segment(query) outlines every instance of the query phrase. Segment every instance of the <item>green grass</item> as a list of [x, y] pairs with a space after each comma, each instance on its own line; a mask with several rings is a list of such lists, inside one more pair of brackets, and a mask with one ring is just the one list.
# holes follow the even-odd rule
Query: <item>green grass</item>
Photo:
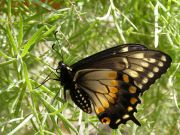
[[[144, 0], [138, 1], [130, 0], [126, 1], [122, 0], [112, 0], [108, 1], [102, 0], [94, 0], [90, 1], [86, 0], [66, 1], [51, 1], [60, 3], [60, 8], [55, 9], [49, 4], [38, 1], [6, 1], [0, 1], [0, 97], [0, 134], [4, 135], [21, 134], [46, 134], [50, 135], [61, 134], [82, 134], [86, 135], [90, 134], [135, 135], [147, 135], [151, 134], [166, 135], [175, 135], [180, 134], [180, 68], [180, 11], [180, 2], [177, 0], [163, 0], [159, 1], [153, 0]], [[173, 60], [172, 64], [168, 72], [159, 79], [142, 97], [142, 104], [138, 106], [138, 112], [136, 116], [140, 121], [142, 126], [138, 127], [130, 121], [126, 125], [122, 125], [116, 130], [111, 130], [99, 122], [95, 114], [89, 115], [84, 113], [77, 108], [71, 100], [68, 94], [66, 102], [63, 97], [63, 89], [57, 81], [50, 80], [40, 87], [35, 89], [47, 76], [51, 71], [55, 71], [51, 67], [56, 68], [63, 55], [63, 59], [66, 64], [70, 65], [83, 58], [110, 47], [124, 43], [138, 43], [143, 44], [152, 49], [156, 48], [170, 55]], [[55, 43], [55, 48], [60, 52], [53, 51], [51, 47]], [[60, 88], [60, 93], [53, 103], [52, 102]], [[57, 30], [58, 43], [55, 39], [54, 33]]]

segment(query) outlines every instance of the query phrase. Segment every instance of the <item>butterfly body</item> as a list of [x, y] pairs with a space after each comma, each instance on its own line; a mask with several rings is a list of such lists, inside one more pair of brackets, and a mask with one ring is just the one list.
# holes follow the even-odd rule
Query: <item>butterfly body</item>
[[72, 90], [70, 89], [74, 88], [73, 78], [72, 69], [65, 64], [61, 61], [60, 63], [59, 61], [58, 68], [59, 70], [60, 68], [60, 77], [61, 75], [60, 81], [61, 85], [64, 86], [65, 91], [66, 90]]
[[60, 77], [61, 85], [63, 85], [65, 90], [70, 90], [70, 95], [75, 104], [86, 113], [91, 113], [93, 109], [101, 122], [109, 125], [112, 129], [117, 129], [120, 123], [125, 124], [129, 120], [131, 120], [138, 125], [141, 125], [138, 121], [134, 116], [134, 112], [137, 112], [136, 108], [137, 104], [141, 103], [139, 97], [144, 91], [148, 89], [150, 85], [154, 83], [161, 75], [161, 74], [165, 73], [171, 62], [171, 58], [166, 54], [162, 52], [149, 49], [142, 45], [136, 44], [127, 44], [108, 49], [81, 60], [69, 67], [62, 62], [59, 63]]

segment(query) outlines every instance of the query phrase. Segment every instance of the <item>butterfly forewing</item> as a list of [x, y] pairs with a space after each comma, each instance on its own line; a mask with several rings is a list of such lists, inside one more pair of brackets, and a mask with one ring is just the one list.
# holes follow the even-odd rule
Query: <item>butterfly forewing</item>
[[170, 65], [171, 61], [170, 57], [163, 53], [158, 51], [147, 50], [145, 51], [137, 51], [129, 53], [127, 57], [126, 55], [127, 63], [127, 68], [121, 71], [131, 76], [134, 80], [135, 85], [139, 87], [141, 90], [143, 92], [148, 89], [150, 85], [154, 83], [157, 78], [160, 78], [161, 75], [166, 72], [167, 69]]
[[[130, 76], [134, 79], [134, 84], [141, 89], [142, 93], [149, 88], [150, 85], [154, 83], [156, 79], [157, 79], [164, 73], [165, 73], [171, 62], [171, 58], [169, 56], [162, 52], [153, 50], [149, 50], [145, 47], [141, 45], [125, 45], [123, 46], [115, 47], [107, 50], [108, 52], [104, 51], [84, 59], [77, 63], [73, 65], [72, 66], [73, 70], [76, 70], [78, 71], [81, 69], [88, 69], [86, 70], [93, 69], [112, 69], [118, 71], [124, 72]], [[78, 66], [79, 66], [79, 70], [77, 70], [77, 67]], [[97, 58], [98, 59], [93, 59], [93, 58]]]
[[[105, 50], [88, 57], [81, 60], [71, 66], [74, 71], [75, 72], [81, 69], [85, 69], [89, 67], [93, 67], [97, 68], [97, 65], [99, 61], [102, 65], [104, 62], [103, 60], [107, 60], [107, 58], [113, 58], [111, 57], [118, 55], [116, 54], [120, 54], [128, 52], [140, 50], [139, 51], [147, 50], [148, 49], [144, 46], [139, 44], [127, 44], [125, 45], [121, 45], [108, 49]], [[95, 63], [97, 64], [94, 64]]]

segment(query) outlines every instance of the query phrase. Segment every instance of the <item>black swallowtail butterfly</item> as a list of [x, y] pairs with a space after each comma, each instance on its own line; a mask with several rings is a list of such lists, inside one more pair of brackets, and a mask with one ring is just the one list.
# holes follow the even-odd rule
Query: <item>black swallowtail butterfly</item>
[[113, 129], [117, 129], [120, 123], [125, 124], [128, 120], [132, 120], [135, 123], [140, 126], [139, 121], [133, 116], [134, 112], [137, 112], [136, 107], [140, 102], [139, 96], [153, 84], [162, 74], [166, 72], [172, 61], [170, 57], [166, 54], [160, 51], [151, 50], [142, 45], [138, 44], [127, 44], [123, 45], [120, 45], [103, 51], [95, 54], [84, 59], [79, 61], [71, 66], [68, 66], [62, 62], [59, 63], [57, 70], [60, 71], [60, 75], [59, 80], [62, 86], [64, 86], [64, 90], [70, 90], [70, 95], [75, 104], [86, 113], [91, 113], [93, 109], [102, 123], [107, 124]]

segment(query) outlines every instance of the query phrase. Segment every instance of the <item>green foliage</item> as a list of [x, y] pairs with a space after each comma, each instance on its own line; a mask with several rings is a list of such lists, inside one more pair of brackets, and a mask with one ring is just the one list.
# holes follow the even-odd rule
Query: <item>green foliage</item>
[[[43, 134], [86, 134], [103, 134], [107, 135], [132, 134], [144, 135], [149, 134], [174, 134], [172, 135], [180, 134], [180, 94], [180, 39], [180, 2], [177, 0], [163, 0], [159, 1], [153, 0], [144, 0], [138, 1], [130, 0], [126, 1], [120, 0], [112, 0], [108, 1], [102, 0], [77, 0], [71, 1], [55, 0], [46, 2], [25, 0], [27, 1], [13, 1], [8, 0], [0, 2], [0, 70], [0, 130], [0, 134]], [[50, 80], [42, 86], [37, 88], [50, 72], [54, 71], [51, 67], [57, 67], [58, 61], [62, 60], [62, 55], [65, 63], [70, 65], [83, 58], [97, 52], [123, 43], [139, 43], [144, 44], [151, 48], [156, 48], [172, 56], [173, 62], [168, 72], [159, 79], [142, 97], [142, 104], [138, 106], [138, 112], [136, 115], [143, 126], [138, 127], [130, 121], [125, 125], [121, 125], [118, 130], [112, 130], [101, 124], [95, 115], [89, 115], [84, 113], [72, 103], [67, 93], [67, 102], [63, 97], [63, 90], [57, 81]], [[55, 51], [50, 47], [55, 43]], [[54, 34], [57, 29], [57, 41]], [[58, 96], [56, 95], [60, 88], [60, 92]], [[56, 76], [51, 74], [54, 79]]]

